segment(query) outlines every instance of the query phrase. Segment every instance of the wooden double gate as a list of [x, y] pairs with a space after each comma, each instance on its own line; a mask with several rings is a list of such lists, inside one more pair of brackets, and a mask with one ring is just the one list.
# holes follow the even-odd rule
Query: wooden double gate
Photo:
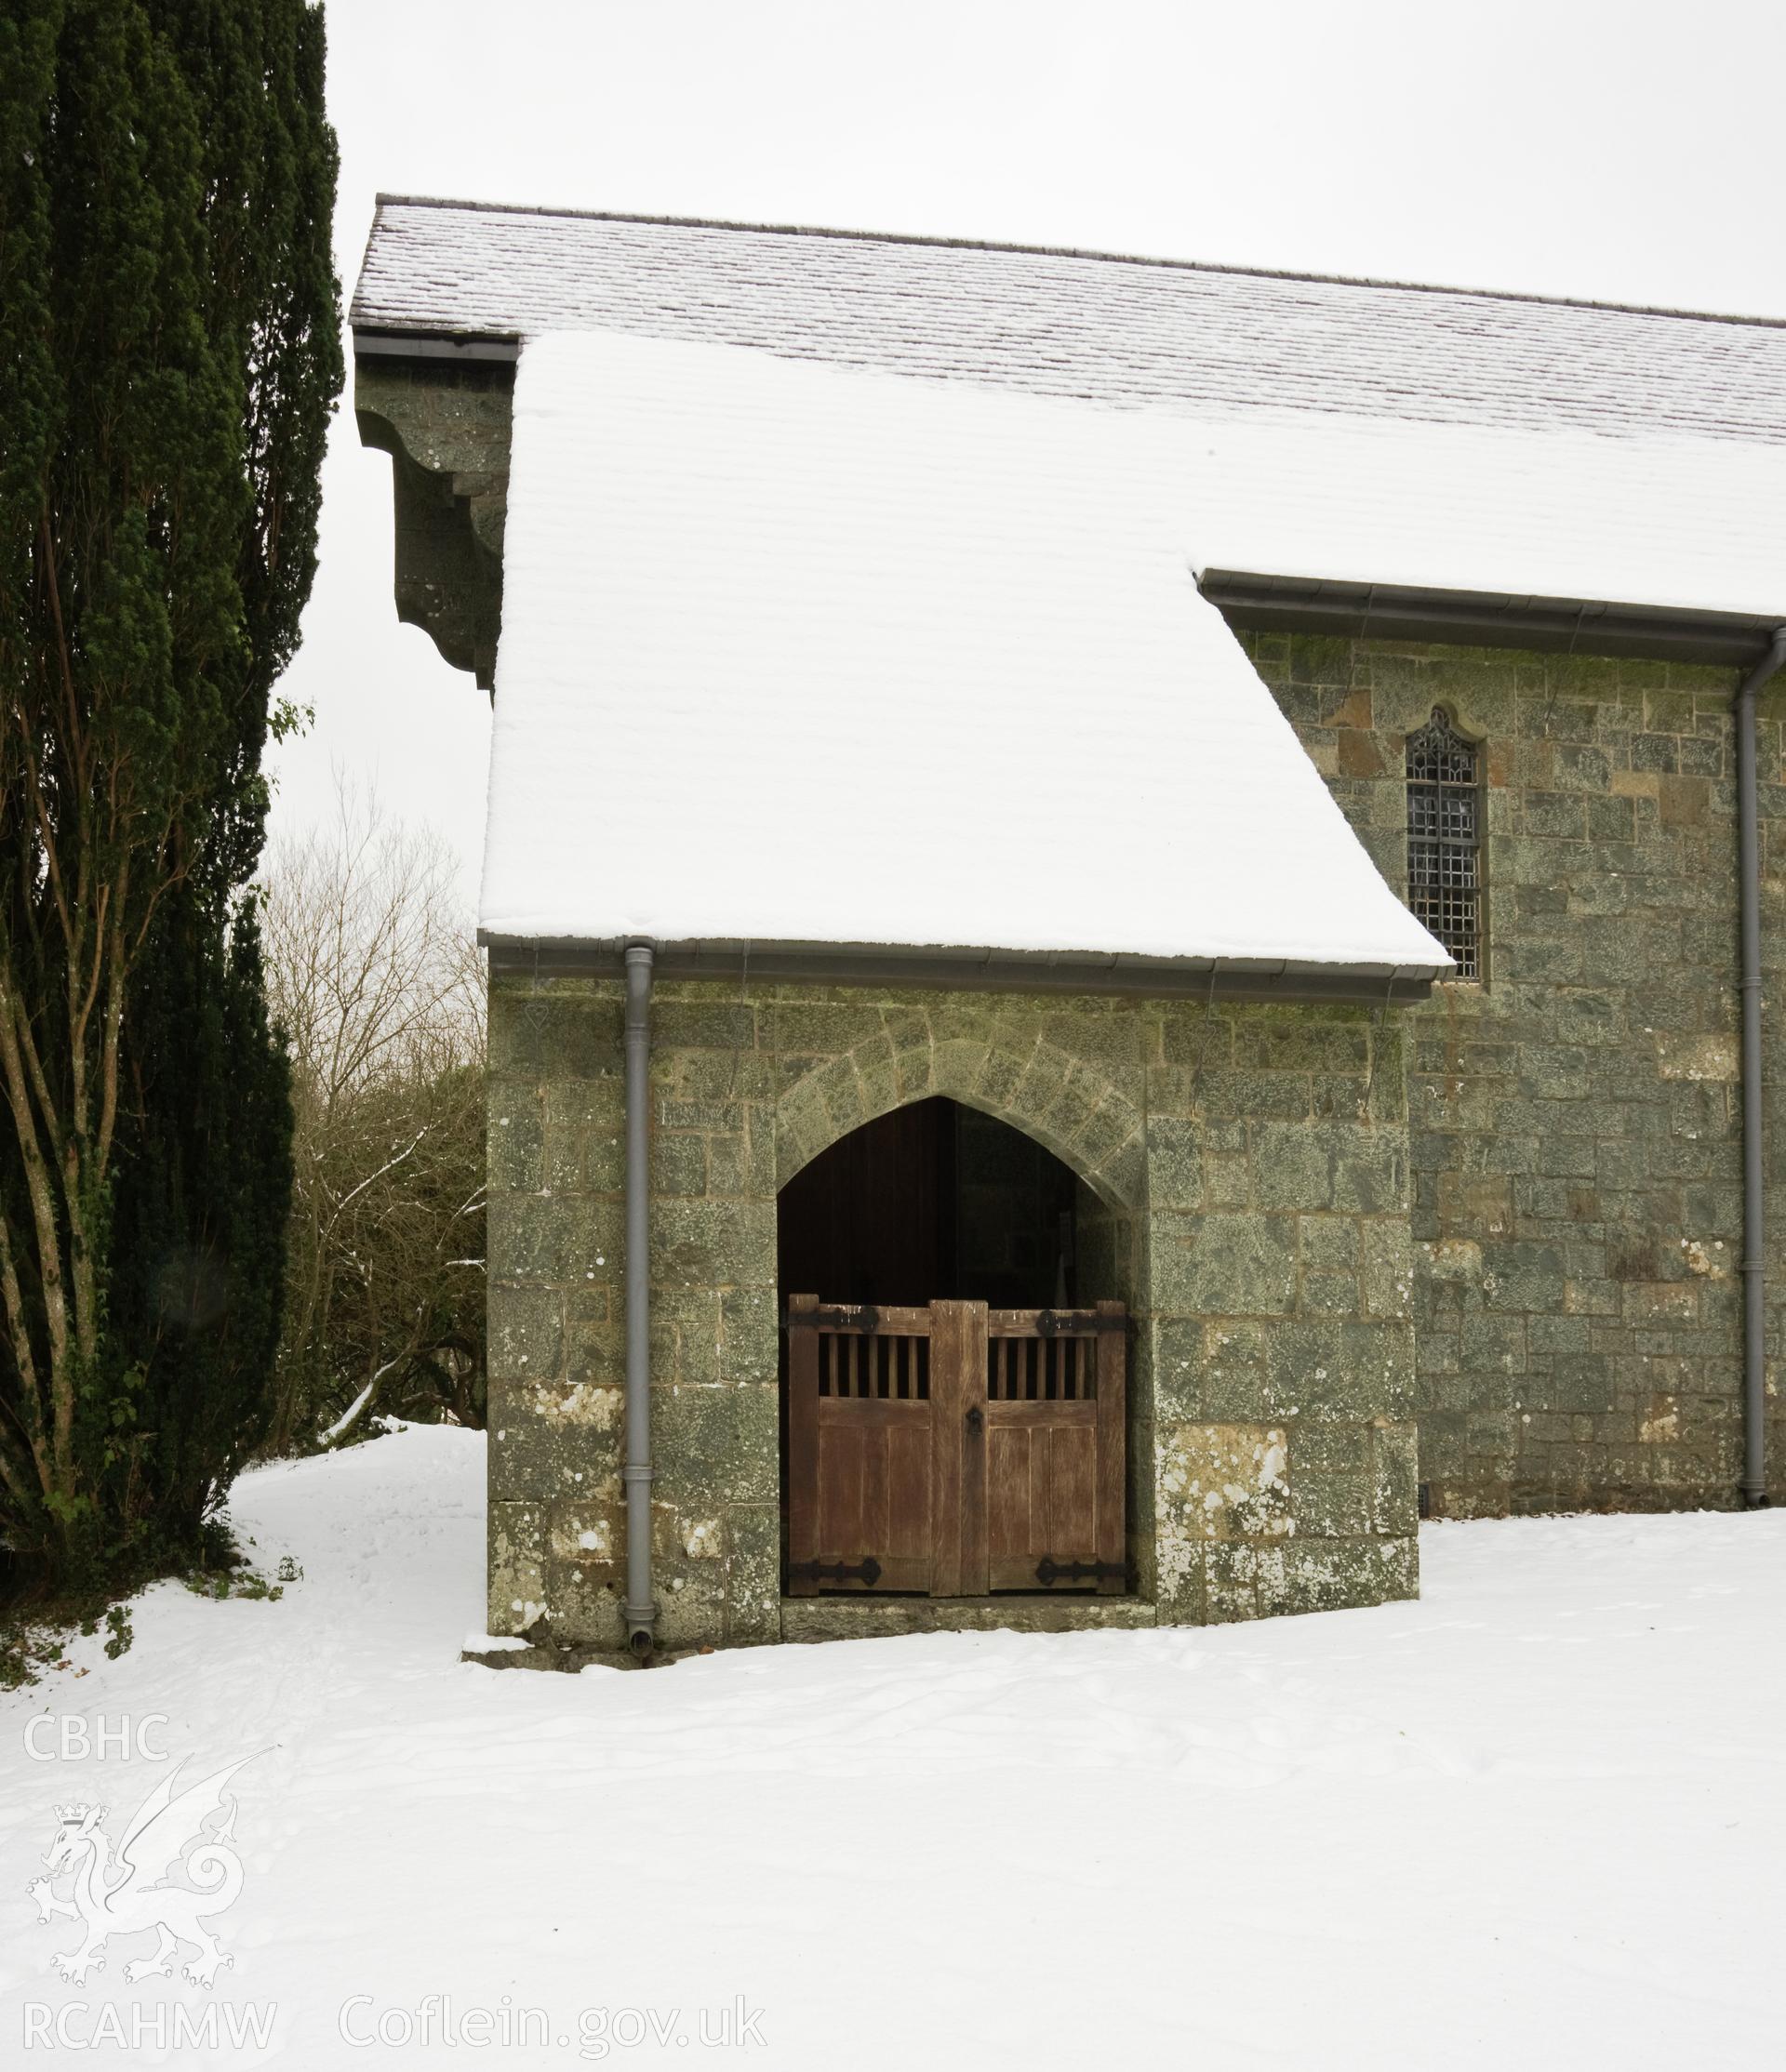
[[1087, 1310], [991, 1309], [981, 1302], [936, 1302], [925, 1308], [825, 1305], [813, 1295], [788, 1301], [788, 1587], [792, 1595], [862, 1589], [960, 1597], [1004, 1591], [1092, 1590], [1119, 1595], [1126, 1587], [1124, 1524], [1126, 1317], [1123, 1304], [1105, 1301]]

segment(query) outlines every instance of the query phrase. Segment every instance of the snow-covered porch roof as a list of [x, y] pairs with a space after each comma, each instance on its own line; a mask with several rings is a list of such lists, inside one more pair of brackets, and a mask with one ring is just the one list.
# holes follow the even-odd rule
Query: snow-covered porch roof
[[1205, 427], [1100, 406], [786, 359], [742, 348], [593, 332], [540, 336], [525, 346], [516, 380], [482, 928], [493, 942], [819, 947], [1172, 963], [1432, 978], [1450, 962], [1384, 883], [1219, 612], [1196, 591]]

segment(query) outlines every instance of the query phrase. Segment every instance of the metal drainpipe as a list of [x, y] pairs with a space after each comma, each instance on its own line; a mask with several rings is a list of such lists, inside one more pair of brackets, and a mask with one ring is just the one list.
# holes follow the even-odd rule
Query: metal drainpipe
[[650, 1013], [655, 952], [648, 943], [633, 943], [625, 949], [625, 1321], [626, 1341], [625, 1392], [626, 1458], [622, 1473], [626, 1501], [627, 1570], [623, 1611], [629, 1650], [643, 1662], [653, 1653], [658, 1608], [652, 1594], [649, 1287], [649, 1191], [648, 1129]]
[[1739, 856], [1742, 1134], [1744, 1212], [1743, 1281], [1743, 1403], [1744, 1452], [1741, 1494], [1746, 1508], [1766, 1508], [1765, 1411], [1765, 1240], [1762, 1103], [1760, 878], [1756, 750], [1756, 699], [1761, 689], [1786, 662], [1786, 626], [1776, 630], [1766, 655], [1747, 672], [1734, 696], [1738, 745]]

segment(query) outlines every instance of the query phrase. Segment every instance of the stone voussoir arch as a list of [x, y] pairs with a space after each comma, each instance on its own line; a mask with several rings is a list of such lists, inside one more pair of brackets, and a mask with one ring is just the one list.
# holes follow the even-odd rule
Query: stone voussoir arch
[[1108, 1206], [1123, 1212], [1140, 1208], [1145, 1189], [1144, 1123], [1140, 1105], [1100, 1062], [1063, 1047], [1039, 1029], [1010, 1029], [997, 1022], [984, 1032], [960, 1032], [923, 1007], [887, 1010], [883, 1029], [833, 1057], [817, 1062], [781, 1092], [776, 1110], [776, 1180], [779, 1189], [820, 1154], [860, 1126], [898, 1108], [943, 1096], [1006, 1122], [1034, 1139], [1068, 1165]]

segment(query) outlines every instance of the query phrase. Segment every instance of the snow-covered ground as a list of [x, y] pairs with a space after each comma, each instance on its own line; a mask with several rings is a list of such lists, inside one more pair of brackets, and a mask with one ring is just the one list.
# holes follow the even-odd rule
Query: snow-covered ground
[[[1778, 1950], [1786, 1891], [1786, 1513], [1441, 1525], [1423, 1532], [1421, 1602], [1222, 1629], [1053, 1636], [940, 1636], [715, 1654], [654, 1672], [496, 1673], [458, 1660], [482, 1621], [482, 1442], [458, 1430], [412, 1428], [335, 1457], [257, 1470], [239, 1484], [233, 1515], [266, 1569], [289, 1553], [305, 1572], [279, 1601], [209, 1601], [163, 1584], [137, 1602], [134, 1648], [115, 1662], [83, 1640], [69, 1668], [0, 1700], [0, 2056], [8, 2061], [406, 2066], [726, 2061], [799, 2067], [1109, 2066], [1739, 2066], [1779, 2063]], [[187, 1783], [252, 1754], [231, 1786], [245, 1884], [216, 1927], [233, 1960], [210, 1994], [177, 1979], [123, 1977], [155, 1938], [113, 1941], [106, 1968], [72, 1986], [50, 1969], [82, 1924], [40, 1925], [27, 1893], [68, 1801], [103, 1802], [111, 1840], [181, 1756]], [[155, 2043], [157, 2005], [269, 2020], [269, 2045]], [[105, 1761], [60, 1756], [62, 1719], [113, 1729]], [[155, 1716], [143, 1754], [117, 1759], [117, 1729]], [[417, 2014], [433, 1995], [450, 2001], [453, 2038]], [[500, 2044], [522, 2009], [546, 2046]]]

